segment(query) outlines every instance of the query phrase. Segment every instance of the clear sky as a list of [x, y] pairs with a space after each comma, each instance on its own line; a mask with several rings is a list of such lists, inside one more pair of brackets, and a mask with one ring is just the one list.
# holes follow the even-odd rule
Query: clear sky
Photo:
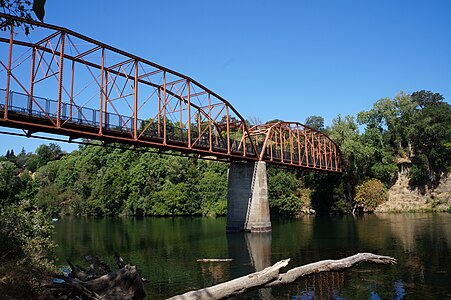
[[[370, 109], [376, 100], [386, 97], [394, 97], [400, 90], [409, 93], [423, 89], [441, 93], [449, 103], [451, 96], [451, 0], [375, 0], [371, 1], [327, 0], [292, 0], [288, 1], [244, 0], [204, 0], [124, 1], [114, 0], [106, 1], [90, 0], [69, 1], [47, 0], [45, 22], [65, 27], [187, 75], [224, 97], [246, 118], [257, 118], [264, 122], [273, 119], [304, 122], [307, 116], [322, 115], [329, 126], [336, 115], [355, 115], [361, 111]], [[0, 154], [5, 154], [8, 149], [34, 151], [38, 145], [47, 141], [0, 135]], [[63, 149], [70, 151], [78, 146], [72, 144], [62, 144]]]

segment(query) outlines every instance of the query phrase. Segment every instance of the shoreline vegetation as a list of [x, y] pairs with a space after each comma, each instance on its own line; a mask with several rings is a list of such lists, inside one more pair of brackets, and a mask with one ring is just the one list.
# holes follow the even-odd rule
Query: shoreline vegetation
[[[344, 170], [342, 174], [331, 174], [268, 166], [268, 187], [271, 212], [275, 214], [294, 216], [313, 213], [321, 215], [381, 211], [451, 211], [449, 173], [451, 169], [451, 107], [440, 94], [422, 90], [411, 95], [401, 92], [392, 98], [384, 98], [376, 101], [372, 109], [358, 113], [357, 117], [349, 116], [337, 116], [330, 127], [325, 127], [322, 116], [310, 116], [305, 120], [305, 124], [327, 134], [339, 147], [342, 155]], [[226, 215], [227, 175], [227, 163], [199, 159], [194, 156], [181, 157], [171, 151], [164, 154], [148, 151], [135, 151], [129, 145], [115, 144], [109, 146], [95, 145], [81, 145], [78, 150], [66, 154], [56, 143], [40, 145], [33, 154], [24, 149], [17, 154], [10, 150], [0, 158], [0, 206], [18, 205], [25, 210], [39, 209], [56, 218], [59, 214], [105, 216], [169, 216], [186, 215], [217, 216]], [[399, 203], [392, 206], [386, 203]]]
[[[88, 216], [222, 216], [226, 214], [227, 202], [227, 164], [188, 157], [136, 151], [125, 145], [116, 144], [109, 147], [98, 145], [83, 145], [71, 153], [65, 153], [57, 144], [40, 145], [33, 154], [24, 149], [17, 154], [10, 150], [0, 158], [0, 238], [1, 242], [0, 271], [0, 293], [6, 296], [37, 299], [46, 297], [39, 287], [38, 269], [42, 273], [55, 271], [52, 255], [55, 246], [51, 238], [52, 228], [51, 220], [61, 215]], [[307, 117], [305, 124], [323, 132], [338, 144], [343, 158], [344, 173], [340, 174], [329, 174], [268, 166], [268, 189], [271, 214], [294, 217], [306, 214], [329, 215], [335, 214], [425, 211], [451, 211], [451, 107], [440, 94], [422, 90], [412, 94], [400, 93], [393, 98], [384, 98], [377, 101], [371, 109], [354, 116], [337, 116], [330, 127], [325, 127], [322, 116]]]

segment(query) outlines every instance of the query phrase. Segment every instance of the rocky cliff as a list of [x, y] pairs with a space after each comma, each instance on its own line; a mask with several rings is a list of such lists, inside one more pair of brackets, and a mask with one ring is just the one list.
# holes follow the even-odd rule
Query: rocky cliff
[[443, 178], [439, 186], [433, 189], [429, 188], [420, 189], [418, 188], [413, 189], [408, 185], [409, 180], [406, 174], [399, 174], [397, 182], [388, 190], [389, 200], [377, 207], [375, 212], [404, 212], [427, 211], [447, 211], [451, 212], [451, 174]]

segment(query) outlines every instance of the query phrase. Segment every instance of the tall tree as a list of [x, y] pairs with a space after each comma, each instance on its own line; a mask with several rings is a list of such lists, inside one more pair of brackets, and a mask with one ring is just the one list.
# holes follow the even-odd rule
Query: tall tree
[[324, 129], [324, 118], [321, 116], [314, 115], [307, 117], [304, 124], [314, 129], [320, 131], [318, 130]]
[[423, 108], [431, 104], [442, 102], [444, 98], [441, 94], [437, 93], [434, 93], [430, 91], [420, 90], [422, 91], [417, 91], [413, 93], [412, 93], [411, 97], [414, 102], [420, 106], [420, 108]]
[[[418, 113], [417, 117], [414, 124], [414, 135], [412, 135], [416, 157], [416, 161], [418, 170], [428, 170], [428, 172], [417, 172], [416, 174], [423, 177], [417, 178], [418, 182], [428, 181], [435, 184], [439, 182], [443, 172], [448, 172], [451, 168], [451, 152], [448, 146], [451, 141], [451, 105], [442, 101], [445, 99], [440, 94], [421, 91], [416, 93], [412, 96], [422, 109]], [[428, 173], [429, 178], [426, 181], [424, 177]]]

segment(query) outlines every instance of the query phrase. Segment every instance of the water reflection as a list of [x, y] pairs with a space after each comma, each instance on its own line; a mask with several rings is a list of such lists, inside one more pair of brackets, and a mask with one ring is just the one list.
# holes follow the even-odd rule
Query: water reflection
[[260, 271], [267, 267], [271, 265], [271, 257], [272, 235], [270, 231], [265, 233], [247, 233], [244, 235], [247, 248], [250, 258], [250, 260], [256, 271]]
[[[260, 270], [282, 259], [291, 258], [289, 268], [325, 259], [337, 259], [360, 252], [370, 252], [393, 256], [398, 259], [398, 264], [391, 266], [363, 264], [343, 272], [317, 275], [299, 280], [292, 285], [256, 291], [238, 299], [327, 299], [331, 298], [339, 299], [451, 299], [451, 214], [388, 214], [366, 216], [358, 218], [346, 217], [310, 217], [293, 220], [273, 218], [273, 232], [264, 234], [225, 233], [225, 218], [210, 219], [204, 218], [158, 218], [126, 219], [62, 218], [56, 225], [55, 241], [59, 244], [57, 254], [63, 264], [67, 257], [77, 264], [82, 264], [81, 259], [86, 254], [96, 254], [108, 260], [117, 251], [126, 259], [139, 266], [150, 281], [146, 286], [150, 299], [161, 299], [190, 290], [209, 286]], [[200, 258], [232, 258], [232, 262], [206, 263], [196, 262]]]
[[[245, 236], [246, 243], [251, 262], [255, 269], [255, 271], [260, 271], [271, 265], [271, 259], [272, 253], [271, 249], [272, 245], [272, 232], [267, 232], [265, 233], [246, 233]], [[265, 300], [272, 299], [271, 289], [263, 289], [259, 291], [260, 299]]]
[[297, 286], [296, 292], [292, 295], [291, 299], [307, 300], [314, 299], [322, 300], [323, 299], [340, 299], [340, 297], [338, 296], [340, 288], [344, 286], [344, 273], [332, 272], [323, 273], [312, 275], [300, 280], [301, 281]]

